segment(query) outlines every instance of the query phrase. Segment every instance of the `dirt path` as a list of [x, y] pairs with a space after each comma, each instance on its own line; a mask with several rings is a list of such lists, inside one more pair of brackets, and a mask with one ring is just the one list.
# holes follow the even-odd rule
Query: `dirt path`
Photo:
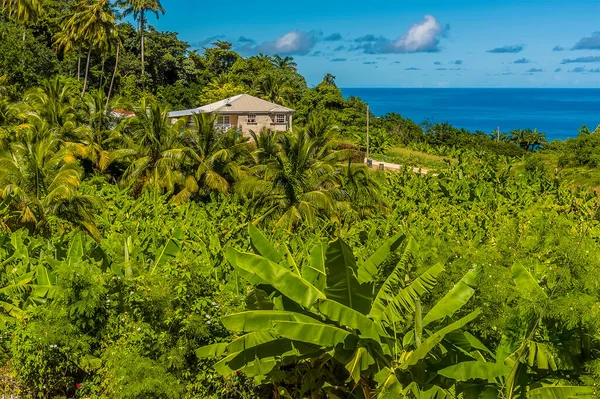
[[[373, 159], [372, 162], [372, 168], [377, 169], [381, 168], [381, 165], [383, 165], [383, 169], [397, 171], [404, 168], [404, 166], [400, 164], [396, 164], [382, 161], [378, 161]], [[420, 173], [424, 175], [429, 173], [430, 170], [427, 168], [421, 167], [419, 168], [413, 168], [413, 172], [416, 173]], [[365, 158], [365, 163], [367, 163], [367, 161]], [[436, 177], [437, 174], [432, 175]]]

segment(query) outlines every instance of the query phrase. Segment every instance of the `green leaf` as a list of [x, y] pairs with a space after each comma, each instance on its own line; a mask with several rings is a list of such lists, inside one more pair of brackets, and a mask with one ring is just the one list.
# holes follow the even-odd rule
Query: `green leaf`
[[[274, 324], [274, 331], [280, 336], [291, 340], [298, 341], [315, 345], [325, 348], [333, 348], [343, 343], [346, 348], [352, 348], [356, 341], [355, 337], [349, 332], [345, 330], [331, 325], [319, 323], [310, 323], [287, 321], [281, 321]], [[348, 343], [345, 339], [349, 339]]]
[[437, 276], [444, 271], [443, 265], [438, 264], [430, 268], [416, 279], [408, 286], [400, 291], [395, 296], [391, 297], [384, 295], [379, 298], [378, 302], [374, 302], [370, 315], [376, 320], [385, 320], [389, 322], [404, 320], [405, 313], [411, 313], [415, 311], [415, 301], [425, 294], [429, 292], [437, 282]]
[[479, 266], [470, 270], [443, 298], [439, 300], [423, 319], [423, 328], [435, 321], [440, 320], [446, 317], [450, 317], [458, 310], [468, 302], [475, 292], [474, 287], [476, 286], [477, 280], [482, 268]]
[[182, 248], [183, 244], [184, 236], [184, 231], [178, 227], [174, 229], [173, 233], [163, 248], [157, 253], [153, 267], [151, 273], [155, 273], [154, 272], [158, 266], [161, 266], [169, 262], [175, 258], [180, 252]]
[[315, 246], [310, 253], [310, 263], [305, 264], [302, 269], [302, 274], [303, 278], [323, 292], [325, 290], [326, 282], [326, 268], [325, 264], [326, 254], [328, 243], [323, 243]]
[[36, 284], [34, 293], [37, 297], [47, 299], [52, 297], [55, 291], [56, 280], [56, 276], [49, 271], [46, 267], [42, 265], [38, 265], [36, 268]]
[[359, 266], [357, 275], [359, 283], [372, 282], [377, 274], [379, 266], [382, 264], [390, 253], [395, 251], [402, 242], [406, 239], [406, 235], [403, 233], [399, 233], [389, 239], [379, 248], [364, 262]]
[[250, 294], [246, 298], [246, 310], [274, 310], [274, 304], [269, 298], [269, 297], [265, 291], [257, 288], [254, 288]]
[[478, 361], [466, 361], [448, 367], [438, 371], [440, 375], [460, 381], [467, 381], [473, 379], [480, 379], [489, 380], [508, 375], [512, 369], [508, 366], [503, 364]]
[[230, 263], [242, 277], [252, 285], [257, 286], [261, 284], [267, 284], [257, 276], [253, 274], [248, 272], [237, 265], [237, 257], [238, 251], [231, 247], [227, 247], [225, 256]]
[[593, 388], [585, 386], [552, 386], [548, 387], [544, 387], [533, 389], [528, 393], [527, 398], [532, 399], [591, 399], [595, 397]]
[[67, 257], [67, 262], [70, 264], [74, 264], [82, 261], [84, 254], [84, 249], [83, 245], [84, 241], [84, 237], [83, 233], [79, 232], [74, 235], [70, 245]]
[[375, 363], [374, 359], [370, 356], [366, 348], [360, 346], [355, 352], [350, 362], [345, 365], [345, 369], [346, 368], [350, 374], [348, 381], [352, 380], [357, 384], [361, 377], [361, 373], [369, 368], [370, 365]]
[[532, 276], [525, 268], [525, 267], [518, 263], [514, 263], [512, 267], [513, 278], [517, 287], [521, 292], [527, 296], [530, 296], [537, 300], [542, 300], [547, 299], [547, 295]]
[[426, 357], [430, 351], [442, 341], [446, 335], [453, 331], [460, 329], [480, 315], [481, 310], [478, 309], [468, 315], [449, 325], [441, 329], [430, 336], [415, 350], [410, 355], [401, 365], [400, 368], [404, 370], [408, 369], [408, 367], [413, 366]]
[[305, 308], [310, 308], [318, 299], [325, 299], [325, 295], [315, 287], [301, 277], [284, 267], [274, 263], [261, 256], [247, 253], [237, 252], [235, 256], [235, 260], [237, 267], [252, 275], [258, 276], [261, 280], [270, 285], [289, 298]]
[[247, 311], [226, 316], [221, 318], [222, 324], [229, 330], [236, 333], [260, 331], [268, 331], [272, 329], [274, 323], [282, 321], [291, 321], [311, 323], [318, 322], [309, 316], [294, 312], [271, 310], [273, 311], [259, 310], [253, 311]]
[[361, 335], [367, 338], [371, 338], [375, 340], [379, 340], [379, 335], [386, 335], [382, 330], [378, 332], [378, 326], [371, 319], [357, 311], [334, 301], [326, 299], [327, 300], [320, 301], [318, 307], [319, 311], [340, 326], [349, 327], [360, 331]]
[[277, 336], [270, 332], [266, 331], [256, 331], [241, 336], [233, 340], [227, 347], [227, 352], [230, 353], [240, 352], [244, 350], [252, 348], [265, 343], [273, 341], [279, 339]]
[[216, 371], [223, 375], [231, 374], [239, 370], [243, 372], [250, 377], [266, 374], [287, 358], [291, 358], [303, 356], [320, 351], [320, 348], [300, 342], [293, 342], [284, 338], [263, 343], [240, 352], [234, 353], [223, 359], [214, 366]]
[[198, 358], [213, 358], [222, 356], [224, 354], [229, 343], [218, 343], [216, 344], [208, 345], [198, 348], [195, 353]]
[[252, 246], [258, 254], [275, 263], [279, 263], [283, 260], [283, 255], [273, 246], [260, 230], [255, 227], [251, 222], [248, 228]]
[[368, 313], [371, 306], [372, 294], [372, 286], [369, 284], [360, 284], [356, 278], [355, 274], [357, 269], [355, 259], [351, 249], [345, 242], [338, 238], [338, 239], [330, 243], [327, 249], [325, 261], [327, 286], [325, 290], [326, 297], [358, 311], [364, 314]]

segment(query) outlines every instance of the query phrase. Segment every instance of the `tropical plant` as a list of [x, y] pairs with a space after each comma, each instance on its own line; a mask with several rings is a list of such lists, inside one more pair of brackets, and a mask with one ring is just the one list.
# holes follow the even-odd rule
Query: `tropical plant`
[[130, 150], [127, 155], [131, 161], [124, 173], [120, 182], [121, 186], [130, 187], [135, 195], [146, 189], [159, 193], [167, 192], [172, 194], [178, 188], [183, 187], [191, 181], [183, 174], [181, 166], [186, 154], [187, 150], [183, 142], [183, 129], [185, 125], [185, 120], [181, 119], [172, 125], [168, 117], [168, 109], [162, 107], [155, 101], [142, 99], [134, 117], [125, 120], [122, 128], [126, 136], [125, 141], [127, 146]]
[[158, 19], [162, 13], [164, 15], [165, 11], [161, 4], [160, 0], [120, 0], [118, 3], [124, 10], [123, 16], [132, 15], [137, 22], [140, 36], [141, 75], [142, 85], [144, 91], [145, 89], [145, 32], [147, 20], [146, 15], [148, 13], [154, 13]]
[[80, 227], [97, 238], [99, 233], [94, 223], [94, 214], [99, 205], [98, 200], [95, 196], [83, 194], [78, 190], [82, 179], [82, 172], [75, 159], [66, 148], [61, 148], [61, 140], [53, 134], [50, 127], [45, 121], [37, 120], [35, 124], [27, 128], [23, 134], [9, 145], [0, 156], [0, 190], [3, 199], [10, 198], [10, 207], [15, 213], [7, 223], [13, 228], [26, 227], [33, 233], [49, 233], [51, 225], [65, 223]]
[[87, 46], [88, 50], [84, 78], [84, 82], [81, 94], [83, 98], [87, 88], [89, 71], [92, 51], [95, 50], [101, 53], [107, 52], [118, 38], [118, 34], [116, 30], [116, 21], [110, 0], [80, 0], [74, 12], [62, 25], [62, 31], [55, 39], [57, 46], [67, 52], [76, 45], [80, 45]]
[[320, 147], [318, 141], [310, 138], [302, 131], [294, 133], [288, 133], [282, 136], [280, 147], [273, 158], [265, 165], [259, 165], [253, 168], [254, 175], [261, 180], [249, 179], [240, 184], [240, 191], [251, 198], [255, 208], [261, 215], [259, 219], [270, 218], [276, 218], [278, 226], [291, 230], [302, 221], [312, 224], [318, 216], [333, 217], [336, 200], [337, 190], [335, 178], [335, 159], [329, 155], [327, 147]]
[[275, 158], [279, 149], [280, 138], [282, 133], [277, 131], [272, 130], [265, 127], [257, 133], [251, 129], [249, 133], [255, 147], [253, 154], [254, 159], [257, 164], [265, 164], [266, 162]]
[[36, 22], [42, 13], [43, 10], [42, 5], [42, 1], [38, 0], [2, 0], [0, 4], [0, 9], [6, 14], [8, 18], [13, 20], [23, 25], [23, 41], [25, 41], [26, 35], [26, 26]]
[[82, 159], [88, 160], [97, 171], [104, 172], [114, 162], [133, 154], [133, 150], [126, 148], [118, 148], [123, 142], [122, 137], [116, 128], [118, 121], [113, 115], [113, 110], [119, 106], [120, 101], [119, 97], [108, 103], [108, 108], [106, 104], [107, 99], [102, 90], [97, 90], [94, 92], [86, 95], [82, 115], [83, 123], [74, 130], [73, 140], [65, 144], [72, 153]]
[[[451, 319], [468, 301], [473, 294], [479, 269], [473, 269], [423, 317], [419, 298], [431, 290], [443, 268], [440, 264], [433, 266], [412, 281], [407, 280], [407, 265], [415, 244], [403, 234], [395, 235], [365, 261], [358, 265], [350, 247], [340, 238], [328, 244], [319, 244], [311, 250], [310, 262], [303, 264], [296, 263], [286, 247], [276, 248], [257, 230], [250, 226], [251, 244], [257, 253], [228, 250], [228, 259], [240, 274], [253, 284], [254, 289], [247, 301], [247, 311], [225, 316], [221, 320], [230, 331], [241, 335], [229, 343], [218, 344], [198, 349], [197, 356], [227, 355], [215, 367], [222, 375], [240, 371], [261, 381], [271, 381], [291, 365], [309, 362], [324, 375], [320, 385], [314, 386], [310, 396], [320, 395], [328, 390], [350, 393], [359, 387], [361, 394], [353, 393], [352, 397], [372, 397], [377, 391], [378, 395], [394, 394], [398, 397], [421, 397], [421, 392], [441, 393], [452, 384], [436, 376], [435, 369], [446, 363], [460, 364], [462, 357], [455, 348], [458, 338], [478, 344], [478, 339], [460, 330], [481, 313], [476, 310], [455, 321]], [[382, 262], [406, 240], [401, 261], [379, 287], [374, 286]], [[441, 342], [451, 333], [453, 338], [440, 347]], [[464, 358], [473, 358], [477, 355], [466, 352]], [[351, 383], [345, 390], [343, 379]], [[461, 346], [470, 347], [474, 346], [467, 343]], [[341, 375], [335, 373], [345, 369]]]
[[249, 153], [245, 138], [238, 134], [234, 129], [224, 132], [215, 125], [215, 115], [203, 113], [192, 115], [192, 128], [188, 129], [183, 142], [185, 143], [188, 162], [191, 170], [186, 179], [185, 186], [175, 197], [177, 204], [185, 201], [193, 194], [197, 193], [204, 196], [212, 192], [223, 193], [230, 193], [231, 185], [245, 174], [242, 162], [249, 157]]
[[297, 67], [297, 63], [295, 62], [294, 61], [293, 57], [288, 56], [282, 57], [276, 54], [273, 58], [273, 65], [277, 68], [284, 70], [291, 70], [295, 71]]
[[41, 86], [28, 92], [25, 97], [25, 101], [37, 117], [41, 118], [45, 122], [53, 129], [55, 135], [60, 138], [66, 138], [70, 136], [77, 125], [77, 111], [78, 103], [77, 88], [69, 81], [62, 76], [58, 76], [42, 82]]

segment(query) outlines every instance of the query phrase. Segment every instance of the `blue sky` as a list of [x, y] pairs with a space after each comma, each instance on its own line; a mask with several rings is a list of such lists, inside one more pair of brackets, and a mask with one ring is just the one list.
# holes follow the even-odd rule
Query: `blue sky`
[[157, 21], [151, 18], [149, 22], [163, 30], [175, 31], [195, 48], [201, 48], [215, 38], [233, 42], [236, 49], [247, 56], [259, 52], [292, 55], [310, 85], [317, 84], [325, 73], [333, 73], [340, 87], [600, 87], [600, 0], [491, 0], [436, 0], [406, 1], [307, 0], [290, 2], [267, 0], [256, 2], [233, 0], [222, 2], [200, 2], [188, 0], [161, 0], [167, 13]]

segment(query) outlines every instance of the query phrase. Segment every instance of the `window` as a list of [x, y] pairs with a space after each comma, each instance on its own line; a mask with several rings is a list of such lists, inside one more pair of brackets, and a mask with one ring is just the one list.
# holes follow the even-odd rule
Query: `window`
[[217, 119], [217, 124], [222, 125], [230, 125], [230, 116], [228, 115], [219, 115]]
[[248, 114], [248, 123], [256, 123], [256, 114]]
[[286, 123], [286, 115], [284, 114], [276, 114], [275, 117], [275, 123], [279, 124], [283, 124]]

